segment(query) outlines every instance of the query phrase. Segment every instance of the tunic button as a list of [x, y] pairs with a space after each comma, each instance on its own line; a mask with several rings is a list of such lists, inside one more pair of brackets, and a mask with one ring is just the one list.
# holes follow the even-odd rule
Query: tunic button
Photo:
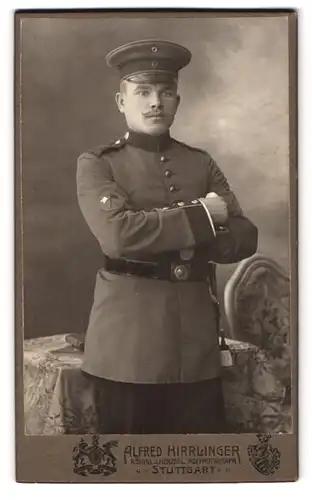
[[165, 177], [170, 178], [172, 175], [172, 171], [170, 169], [166, 169], [164, 173]]
[[172, 193], [178, 190], [176, 186], [172, 185], [169, 187], [169, 191]]
[[162, 163], [166, 161], [166, 157], [162, 156], [161, 156], [160, 160]]

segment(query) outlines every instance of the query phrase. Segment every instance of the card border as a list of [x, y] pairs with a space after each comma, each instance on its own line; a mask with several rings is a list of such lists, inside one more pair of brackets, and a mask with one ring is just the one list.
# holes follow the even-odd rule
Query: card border
[[[23, 378], [24, 302], [23, 291], [23, 236], [22, 163], [21, 107], [21, 69], [20, 65], [21, 55], [21, 24], [23, 20], [36, 17], [72, 17], [81, 16], [110, 17], [117, 13], [119, 17], [137, 17], [139, 13], [143, 17], [218, 17], [266, 17], [287, 16], [289, 21], [289, 168], [290, 188], [289, 192], [290, 204], [289, 210], [290, 238], [289, 245], [290, 255], [291, 299], [292, 389], [293, 433], [281, 436], [273, 436], [283, 454], [287, 455], [291, 465], [291, 471], [279, 472], [271, 479], [260, 477], [251, 468], [234, 478], [192, 478], [165, 482], [253, 482], [274, 481], [294, 481], [298, 479], [299, 470], [298, 437], [298, 349], [299, 343], [298, 320], [298, 101], [298, 12], [294, 9], [170, 9], [25, 9], [16, 10], [14, 14], [14, 153], [15, 175], [14, 192], [15, 202], [14, 209], [15, 221], [14, 229], [15, 235], [15, 390], [15, 419], [16, 478], [17, 482], [111, 482], [164, 482], [161, 478], [129, 478], [126, 473], [125, 480], [104, 477], [102, 481], [78, 478], [68, 470], [68, 456], [65, 451], [79, 441], [80, 436], [28, 436], [24, 434]], [[230, 443], [253, 441], [256, 434], [232, 434], [230, 435], [207, 435], [211, 442], [218, 442], [225, 436]], [[159, 441], [159, 436], [117, 436], [120, 442], [151, 442]], [[52, 465], [60, 464], [61, 474], [49, 480]], [[168, 442], [176, 442], [177, 436], [167, 436], [161, 437]], [[193, 440], [199, 437], [187, 435]], [[186, 436], [179, 436], [184, 442]], [[104, 438], [110, 439], [111, 435]]]

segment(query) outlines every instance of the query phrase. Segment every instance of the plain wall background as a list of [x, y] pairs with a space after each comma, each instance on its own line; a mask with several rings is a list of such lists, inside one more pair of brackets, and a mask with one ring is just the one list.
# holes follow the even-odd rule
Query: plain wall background
[[[289, 258], [288, 230], [289, 218], [288, 193], [289, 186], [288, 133], [288, 27], [286, 18], [167, 18], [157, 19], [139, 18], [123, 19], [86, 16], [82, 18], [27, 19], [22, 24], [22, 148], [25, 337], [30, 337], [85, 330], [91, 305], [96, 271], [102, 264], [101, 251], [79, 212], [76, 197], [76, 159], [82, 151], [95, 145], [108, 143], [126, 132], [124, 122], [114, 103], [114, 96], [119, 84], [116, 74], [105, 65], [105, 54], [116, 46], [141, 38], [164, 38], [186, 45], [193, 54], [193, 62], [180, 74], [180, 90], [182, 101], [172, 132], [173, 136], [194, 146], [206, 149], [212, 154], [227, 177], [245, 212], [258, 225], [260, 233], [259, 251], [275, 259], [287, 269]], [[231, 265], [218, 268], [220, 297], [225, 283], [235, 266]]]

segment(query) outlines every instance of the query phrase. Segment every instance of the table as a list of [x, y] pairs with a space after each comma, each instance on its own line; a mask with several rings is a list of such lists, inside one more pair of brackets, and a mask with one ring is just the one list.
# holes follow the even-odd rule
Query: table
[[[84, 377], [80, 369], [83, 353], [67, 343], [65, 334], [25, 340], [24, 345], [24, 399], [25, 433], [33, 435], [86, 434], [97, 433], [97, 418], [94, 401], [94, 388], [91, 381]], [[233, 367], [223, 368], [223, 385], [227, 419], [232, 432], [291, 432], [291, 415], [289, 401], [287, 395], [287, 382], [279, 376], [279, 372], [267, 353], [261, 350], [254, 345], [227, 339], [233, 359]]]

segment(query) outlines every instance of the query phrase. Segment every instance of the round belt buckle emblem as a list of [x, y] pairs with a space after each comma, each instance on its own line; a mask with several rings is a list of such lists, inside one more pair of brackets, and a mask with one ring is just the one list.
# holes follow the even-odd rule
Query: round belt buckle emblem
[[174, 268], [174, 273], [175, 277], [179, 280], [185, 280], [187, 279], [189, 275], [189, 271], [187, 266], [183, 265], [179, 265]]

